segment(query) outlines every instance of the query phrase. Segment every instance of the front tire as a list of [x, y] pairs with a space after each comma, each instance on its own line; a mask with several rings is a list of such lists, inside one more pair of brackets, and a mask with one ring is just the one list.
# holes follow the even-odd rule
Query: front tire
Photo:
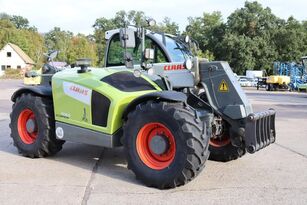
[[148, 186], [155, 187], [161, 189], [172, 188], [183, 185], [195, 178], [205, 166], [205, 162], [209, 155], [208, 144], [210, 132], [206, 129], [201, 121], [197, 118], [193, 112], [179, 103], [174, 103], [150, 101], [138, 105], [135, 110], [129, 113], [128, 118], [124, 126], [124, 144], [129, 168], [135, 173], [136, 177]]
[[32, 158], [43, 157], [53, 155], [60, 151], [64, 142], [64, 141], [56, 139], [55, 134], [55, 123], [53, 111], [53, 102], [49, 99], [37, 96], [27, 93], [28, 94], [23, 94], [19, 97], [16, 100], [12, 107], [12, 112], [10, 116], [11, 120], [10, 126], [11, 130], [11, 136], [20, 154], [24, 156]]

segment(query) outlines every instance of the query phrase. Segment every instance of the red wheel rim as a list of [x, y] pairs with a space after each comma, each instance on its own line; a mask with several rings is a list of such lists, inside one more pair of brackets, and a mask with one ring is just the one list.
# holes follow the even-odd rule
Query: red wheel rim
[[18, 118], [18, 123], [17, 128], [18, 126], [18, 132], [21, 139], [25, 144], [32, 144], [36, 140], [38, 132], [37, 130], [32, 131], [34, 132], [29, 132], [27, 129], [27, 122], [30, 120], [34, 120], [32, 121], [36, 122], [35, 116], [32, 110], [28, 109], [24, 109], [20, 114]]
[[231, 142], [229, 137], [225, 137], [221, 139], [213, 139], [211, 138], [209, 142], [210, 145], [214, 147], [222, 147], [227, 145]]
[[[160, 123], [155, 122], [153, 123], [148, 123], [143, 126], [140, 130], [137, 136], [136, 142], [136, 146], [137, 152], [140, 158], [144, 164], [153, 169], [158, 170], [164, 169], [170, 165], [174, 159], [176, 151], [176, 146], [175, 139], [173, 135], [169, 129], [167, 127]], [[168, 148], [163, 154], [159, 155], [153, 152], [150, 147], [150, 143], [152, 138], [157, 135], [162, 135], [167, 139], [168, 143]]]

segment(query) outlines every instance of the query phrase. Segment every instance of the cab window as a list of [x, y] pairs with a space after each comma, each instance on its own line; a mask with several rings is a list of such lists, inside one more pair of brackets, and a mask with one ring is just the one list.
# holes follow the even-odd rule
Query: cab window
[[[124, 58], [124, 48], [121, 47], [120, 39], [119, 38], [119, 34], [116, 34], [112, 39], [109, 46], [107, 61], [107, 67], [112, 66], [120, 66], [125, 65]], [[160, 47], [153, 40], [149, 38], [146, 38], [145, 43], [145, 47], [154, 49], [155, 53], [155, 57], [153, 61], [153, 63], [161, 63], [168, 62], [168, 61], [164, 53]], [[127, 52], [131, 53], [133, 57], [134, 66], [135, 65], [137, 65], [141, 63], [141, 57], [142, 59], [141, 52], [141, 43], [142, 42], [138, 41], [136, 43], [136, 47], [134, 48], [127, 48]]]
[[[169, 36], [166, 35], [165, 38], [165, 46], [170, 57], [173, 63], [174, 62], [183, 62], [187, 59], [193, 57], [192, 53], [183, 45], [181, 41], [176, 40], [176, 38]], [[163, 40], [163, 38], [161, 34], [155, 33], [154, 36], [161, 41]]]

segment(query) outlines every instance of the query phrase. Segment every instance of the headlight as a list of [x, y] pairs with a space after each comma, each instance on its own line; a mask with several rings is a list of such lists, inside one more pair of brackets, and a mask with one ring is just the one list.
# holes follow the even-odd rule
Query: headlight
[[185, 43], [189, 43], [190, 42], [190, 38], [187, 34], [185, 37]]
[[186, 69], [191, 70], [193, 66], [192, 60], [191, 59], [187, 59], [184, 63], [185, 68], [188, 68]]
[[135, 77], [140, 77], [141, 75], [141, 71], [138, 69], [134, 69], [133, 73]]

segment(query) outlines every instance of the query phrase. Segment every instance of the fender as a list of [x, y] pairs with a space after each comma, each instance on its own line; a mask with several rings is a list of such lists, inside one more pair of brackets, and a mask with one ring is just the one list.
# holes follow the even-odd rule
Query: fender
[[16, 102], [17, 97], [24, 93], [32, 93], [39, 96], [49, 97], [52, 98], [52, 90], [51, 86], [25, 86], [27, 87], [23, 87], [14, 92], [14, 93], [11, 98], [11, 101]]
[[173, 91], [157, 91], [159, 92], [154, 92], [143, 95], [138, 97], [129, 103], [127, 107], [125, 108], [122, 118], [125, 119], [130, 111], [131, 111], [139, 104], [146, 101], [151, 100], [158, 99], [164, 101], [177, 102], [181, 102], [186, 103], [187, 101], [187, 97], [184, 93]]

